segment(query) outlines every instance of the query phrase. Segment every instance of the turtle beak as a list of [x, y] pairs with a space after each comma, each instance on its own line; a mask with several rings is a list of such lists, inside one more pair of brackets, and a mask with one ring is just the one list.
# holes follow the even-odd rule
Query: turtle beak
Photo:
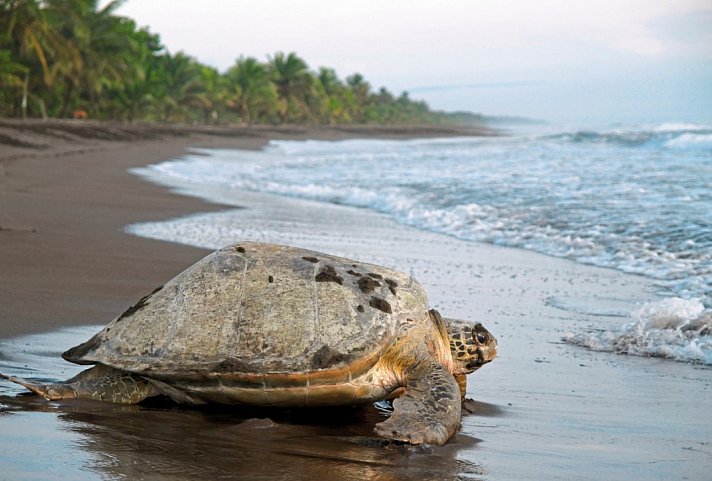
[[484, 365], [492, 361], [496, 357], [498, 345], [496, 340], [492, 339], [493, 342], [488, 346], [481, 346], [476, 349], [476, 357], [469, 362], [466, 367], [473, 371], [478, 369]]
[[478, 348], [476, 352], [477, 353], [477, 357], [468, 362], [466, 366], [471, 372], [473, 372], [481, 367], [485, 364], [491, 361], [491, 358], [486, 357], [484, 352], [482, 348]]

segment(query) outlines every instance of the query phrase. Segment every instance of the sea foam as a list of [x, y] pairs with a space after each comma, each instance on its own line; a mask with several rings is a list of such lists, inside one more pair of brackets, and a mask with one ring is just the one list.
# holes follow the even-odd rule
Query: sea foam
[[712, 365], [712, 310], [706, 310], [699, 299], [685, 299], [674, 297], [646, 304], [630, 314], [631, 320], [617, 329], [579, 333], [567, 333], [563, 339], [567, 342], [598, 351], [615, 352], [625, 354], [668, 358], [680, 361], [696, 362]]
[[680, 135], [665, 142], [665, 146], [669, 148], [693, 148], [697, 149], [704, 148], [712, 149], [712, 134], [683, 133], [685, 134]]

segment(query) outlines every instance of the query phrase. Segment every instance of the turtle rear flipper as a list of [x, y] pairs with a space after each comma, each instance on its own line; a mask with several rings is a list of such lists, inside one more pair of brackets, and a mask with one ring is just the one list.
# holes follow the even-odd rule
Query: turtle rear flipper
[[433, 360], [432, 362], [424, 362], [408, 372], [408, 379], [404, 394], [393, 401], [394, 412], [389, 419], [376, 425], [375, 432], [382, 437], [414, 444], [426, 443], [440, 445], [445, 444], [459, 426], [461, 417], [461, 406], [459, 386], [454, 377], [440, 364]]
[[75, 399], [79, 398], [99, 400], [122, 404], [133, 404], [138, 403], [149, 397], [153, 397], [161, 393], [154, 385], [141, 377], [102, 365], [97, 365], [82, 372], [73, 378], [61, 383], [47, 384], [37, 383], [17, 377], [0, 374], [1, 377], [21, 385], [31, 391], [49, 400]]
[[68, 386], [64, 384], [43, 384], [30, 381], [23, 378], [12, 376], [8, 376], [0, 373], [0, 378], [6, 379], [22, 386], [48, 400], [58, 400], [77, 397], [75, 392]]

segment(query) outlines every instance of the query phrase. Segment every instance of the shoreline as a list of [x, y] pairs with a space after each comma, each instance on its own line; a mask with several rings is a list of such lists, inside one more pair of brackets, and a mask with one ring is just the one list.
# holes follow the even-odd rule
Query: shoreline
[[299, 125], [194, 125], [138, 122], [130, 123], [107, 121], [56, 119], [14, 119], [0, 118], [0, 162], [24, 157], [49, 154], [59, 156], [85, 153], [92, 150], [99, 150], [120, 142], [168, 141], [181, 139], [188, 140], [199, 140], [215, 146], [227, 146], [238, 145], [247, 149], [258, 149], [273, 139], [314, 140], [336, 140], [354, 138], [408, 139], [413, 138], [467, 136], [500, 136], [502, 131], [484, 126], [412, 125], [328, 125], [319, 126]]
[[178, 194], [129, 174], [129, 169], [183, 156], [191, 148], [229, 148], [253, 150], [260, 149], [272, 139], [416, 138], [430, 136], [495, 135], [493, 130], [434, 127], [391, 127], [365, 126], [312, 128], [294, 126], [272, 127], [218, 127], [52, 120], [0, 120], [0, 267], [0, 339], [47, 331], [67, 326], [107, 323], [143, 295], [207, 254], [207, 250], [132, 236], [122, 230], [133, 223], [168, 219], [193, 213], [216, 211], [227, 207]]

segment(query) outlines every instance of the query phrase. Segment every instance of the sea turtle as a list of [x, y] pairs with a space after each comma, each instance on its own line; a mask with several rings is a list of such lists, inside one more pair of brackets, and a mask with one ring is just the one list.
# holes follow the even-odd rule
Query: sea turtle
[[429, 310], [424, 289], [413, 277], [395, 270], [303, 249], [266, 243], [244, 242], [215, 251], [137, 302], [89, 340], [65, 352], [62, 357], [74, 363], [95, 365], [64, 383], [41, 384], [14, 377], [3, 376], [50, 400], [90, 398], [117, 403], [135, 403], [160, 394], [179, 402], [193, 404], [213, 403], [270, 406], [319, 406], [348, 405], [394, 398], [392, 415], [374, 429], [382, 437], [413, 443], [444, 444], [459, 426], [467, 375], [496, 357], [497, 341], [482, 325], [442, 318], [436, 310]]

